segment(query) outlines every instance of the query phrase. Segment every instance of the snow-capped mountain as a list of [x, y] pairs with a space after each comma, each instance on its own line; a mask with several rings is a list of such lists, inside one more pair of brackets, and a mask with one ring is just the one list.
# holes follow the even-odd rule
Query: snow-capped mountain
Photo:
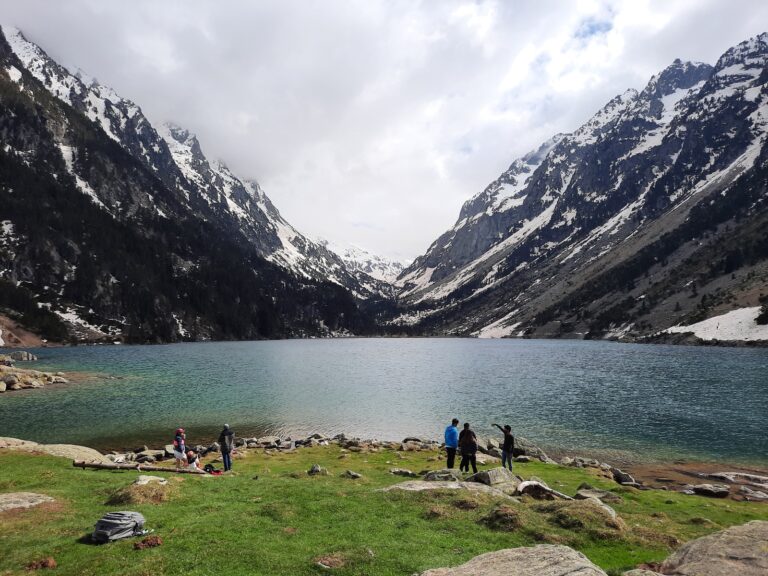
[[318, 242], [341, 257], [349, 271], [356, 273], [362, 273], [375, 279], [388, 284], [392, 284], [405, 267], [405, 263], [383, 257], [354, 244], [345, 245], [333, 244], [325, 240], [318, 240]]
[[747, 208], [750, 223], [765, 217], [765, 189], [759, 183], [765, 172], [768, 111], [768, 36], [762, 34], [727, 51], [714, 66], [677, 60], [650, 80], [642, 91], [629, 90], [608, 102], [595, 116], [571, 134], [560, 134], [517, 161], [485, 190], [465, 203], [457, 223], [401, 274], [396, 283], [407, 306], [393, 323], [416, 324], [420, 330], [485, 335], [599, 335], [611, 330], [646, 333], [702, 311], [701, 302], [679, 297], [692, 283], [704, 284], [707, 312], [724, 303], [724, 292], [749, 299], [754, 284], [730, 282], [731, 270], [718, 274], [709, 261], [690, 271], [692, 253], [720, 259], [736, 249], [735, 238], [745, 233], [750, 259], [765, 263], [761, 248], [753, 248], [755, 232], [741, 221]]
[[[0, 248], [0, 276], [28, 291], [23, 293], [4, 283], [0, 292], [0, 308], [5, 297], [38, 310], [51, 310], [70, 325], [78, 324], [82, 334], [157, 340], [282, 336], [368, 329], [370, 324], [347, 290], [362, 298], [370, 293], [345, 267], [340, 257], [304, 237], [283, 219], [256, 182], [239, 179], [221, 162], [208, 160], [194, 135], [176, 126], [153, 126], [138, 106], [81, 73], [71, 74], [15, 29], [4, 27], [0, 36], [0, 139], [4, 170], [0, 176], [0, 220], [3, 224]], [[63, 336], [52, 315], [28, 312], [29, 323]]]
[[[202, 208], [206, 217], [216, 220], [242, 234], [254, 245], [263, 257], [302, 277], [334, 282], [348, 288], [361, 298], [369, 293], [345, 267], [343, 262], [336, 254], [313, 242], [292, 227], [282, 216], [256, 182], [238, 178], [221, 160], [210, 160], [204, 153], [195, 135], [171, 123], [153, 126], [138, 106], [79, 70], [73, 74], [52, 60], [41, 48], [26, 39], [17, 28], [4, 28], [9, 44], [22, 63], [54, 96], [83, 113], [103, 129], [106, 134], [149, 168], [177, 194], [177, 200], [188, 208], [198, 210]], [[78, 175], [85, 187], [88, 179]], [[159, 208], [159, 214], [167, 216], [166, 212]], [[100, 201], [95, 190], [94, 199]]]

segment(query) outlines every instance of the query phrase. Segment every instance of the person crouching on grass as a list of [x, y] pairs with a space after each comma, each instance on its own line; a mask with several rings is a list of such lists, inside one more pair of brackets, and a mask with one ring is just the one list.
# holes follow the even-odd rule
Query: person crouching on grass
[[187, 455], [188, 469], [194, 471], [203, 471], [200, 465], [200, 459], [198, 454], [192, 450], [188, 450]]
[[187, 464], [185, 434], [185, 430], [182, 428], [178, 428], [175, 433], [175, 436], [173, 442], [173, 451], [175, 459], [175, 465], [177, 469], [182, 468]]

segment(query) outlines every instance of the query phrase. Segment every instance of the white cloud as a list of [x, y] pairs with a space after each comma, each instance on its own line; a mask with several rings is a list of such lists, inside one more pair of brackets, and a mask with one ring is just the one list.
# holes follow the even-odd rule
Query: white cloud
[[513, 2], [435, 0], [424, 2], [369, 0], [365, 2], [323, 0], [210, 3], [202, 0], [114, 3], [91, 0], [28, 0], [4, 4], [3, 20], [16, 24], [60, 62], [80, 67], [138, 103], [153, 122], [171, 119], [197, 133], [207, 153], [224, 159], [238, 174], [258, 179], [288, 220], [302, 231], [341, 243], [356, 243], [388, 256], [414, 257], [455, 221], [462, 202], [496, 178], [514, 159], [558, 131], [573, 131], [610, 98], [630, 87], [642, 88], [648, 78], [676, 58], [713, 62], [728, 47], [763, 30], [768, 19], [768, 4], [759, 0], [737, 0], [727, 3], [711, 0], [605, 0]]

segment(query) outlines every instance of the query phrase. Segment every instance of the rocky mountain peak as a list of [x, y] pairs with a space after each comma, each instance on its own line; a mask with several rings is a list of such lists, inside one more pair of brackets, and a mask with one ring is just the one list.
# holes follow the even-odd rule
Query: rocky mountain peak
[[703, 63], [676, 60], [666, 68], [658, 74], [653, 76], [641, 94], [641, 98], [658, 99], [672, 95], [682, 90], [688, 90], [708, 79], [713, 71], [713, 66]]
[[765, 32], [740, 43], [726, 51], [720, 58], [716, 64], [715, 68], [719, 70], [735, 65], [741, 64], [752, 65], [759, 65], [763, 64], [768, 56], [768, 33]]

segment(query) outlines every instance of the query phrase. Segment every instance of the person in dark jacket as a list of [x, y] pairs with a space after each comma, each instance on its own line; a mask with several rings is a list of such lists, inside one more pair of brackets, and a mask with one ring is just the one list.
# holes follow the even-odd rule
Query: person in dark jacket
[[512, 434], [510, 425], [506, 425], [502, 428], [499, 424], [494, 423], [493, 425], [499, 429], [504, 434], [504, 438], [502, 448], [502, 467], [507, 467], [508, 463], [508, 468], [511, 472], [513, 468], [512, 464], [514, 456], [514, 437]]
[[457, 426], [460, 420], [454, 418], [449, 426], [445, 430], [444, 436], [446, 452], [447, 452], [447, 469], [453, 469], [455, 462], [455, 458], [458, 445], [459, 432]]
[[477, 442], [477, 438], [474, 432], [470, 428], [470, 423], [465, 423], [459, 437], [458, 443], [462, 458], [460, 465], [460, 470], [464, 472], [468, 472], [471, 463], [473, 473], [477, 473], [476, 456], [478, 446]]
[[181, 468], [187, 465], [187, 459], [186, 452], [187, 452], [185, 440], [185, 430], [182, 428], [176, 428], [173, 444], [173, 451], [176, 462], [176, 468]]
[[234, 448], [234, 434], [229, 425], [224, 423], [224, 427], [219, 436], [218, 443], [219, 443], [223, 461], [224, 471], [228, 471], [232, 469], [231, 454]]

